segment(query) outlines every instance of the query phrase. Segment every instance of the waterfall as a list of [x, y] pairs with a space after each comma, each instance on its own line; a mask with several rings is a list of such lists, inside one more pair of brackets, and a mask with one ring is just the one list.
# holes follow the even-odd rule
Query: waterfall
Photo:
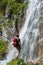
[[[26, 12], [26, 18], [25, 23], [20, 32], [20, 36], [22, 48], [20, 54], [20, 58], [23, 58], [25, 60], [23, 61], [27, 61], [31, 60], [32, 61], [36, 59], [37, 58], [36, 49], [37, 43], [37, 39], [39, 35], [39, 20], [42, 15], [43, 17], [43, 0], [29, 0], [28, 8]], [[8, 48], [9, 50], [5, 60], [0, 61], [0, 65], [6, 65], [6, 63], [10, 61], [17, 56], [18, 53], [16, 49], [11, 45], [12, 43], [13, 42], [9, 42], [9, 47]], [[3, 34], [4, 34], [4, 33], [3, 32]], [[5, 36], [6, 36], [6, 35], [5, 34]]]
[[20, 54], [20, 58], [23, 58], [25, 62], [26, 61], [30, 61], [28, 60], [32, 61], [36, 60], [37, 56], [36, 50], [37, 44], [37, 40], [39, 36], [39, 22], [40, 18], [43, 14], [41, 14], [43, 7], [43, 0], [29, 0], [29, 3], [28, 8], [26, 12], [26, 19], [25, 23], [20, 32], [20, 36], [22, 48]]

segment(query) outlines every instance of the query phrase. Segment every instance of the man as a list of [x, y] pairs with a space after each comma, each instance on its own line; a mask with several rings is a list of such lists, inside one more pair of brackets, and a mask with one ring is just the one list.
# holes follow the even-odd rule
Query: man
[[17, 36], [13, 39], [13, 44], [15, 48], [16, 46], [16, 48], [19, 52], [20, 53], [21, 46], [20, 41], [19, 35], [15, 35]]

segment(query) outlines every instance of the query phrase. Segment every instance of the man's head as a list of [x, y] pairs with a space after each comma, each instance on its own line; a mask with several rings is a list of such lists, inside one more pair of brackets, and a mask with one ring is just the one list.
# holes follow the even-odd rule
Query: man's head
[[19, 37], [18, 33], [16, 36], [17, 37]]

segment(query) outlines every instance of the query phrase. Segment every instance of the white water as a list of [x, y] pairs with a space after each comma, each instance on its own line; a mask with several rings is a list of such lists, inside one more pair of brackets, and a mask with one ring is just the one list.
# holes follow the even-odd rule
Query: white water
[[[43, 16], [43, 11], [42, 13], [43, 9], [43, 0], [30, 0], [29, 3], [28, 8], [26, 14], [26, 21], [20, 32], [20, 36], [22, 45], [21, 54], [20, 52], [20, 57], [24, 59], [24, 61], [32, 61], [36, 60], [37, 56], [36, 52], [37, 53], [36, 51], [37, 41], [37, 40], [39, 36], [39, 25], [40, 21], [39, 21], [42, 16]], [[28, 59], [27, 60], [27, 58], [28, 58]]]
[[[20, 33], [21, 43], [22, 41], [22, 47], [20, 55], [21, 59], [22, 57], [26, 62], [28, 56], [28, 60], [34, 61], [32, 60], [35, 59], [36, 59], [35, 49], [37, 45], [36, 42], [37, 42], [37, 38], [39, 35], [39, 27], [38, 29], [39, 25], [39, 21], [41, 14], [41, 9], [43, 6], [43, 0], [30, 0], [26, 14], [26, 21]], [[8, 47], [9, 50], [7, 56], [6, 55], [6, 60], [0, 61], [0, 65], [6, 65], [7, 61], [8, 62], [17, 56], [18, 52], [17, 51], [11, 44], [10, 42], [9, 45], [11, 47]], [[34, 57], [34, 55], [35, 55], [35, 56]]]

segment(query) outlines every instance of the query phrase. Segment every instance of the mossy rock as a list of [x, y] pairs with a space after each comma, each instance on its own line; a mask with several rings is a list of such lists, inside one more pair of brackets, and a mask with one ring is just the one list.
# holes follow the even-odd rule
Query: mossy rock
[[28, 65], [21, 59], [14, 59], [8, 63], [6, 64], [9, 65]]

